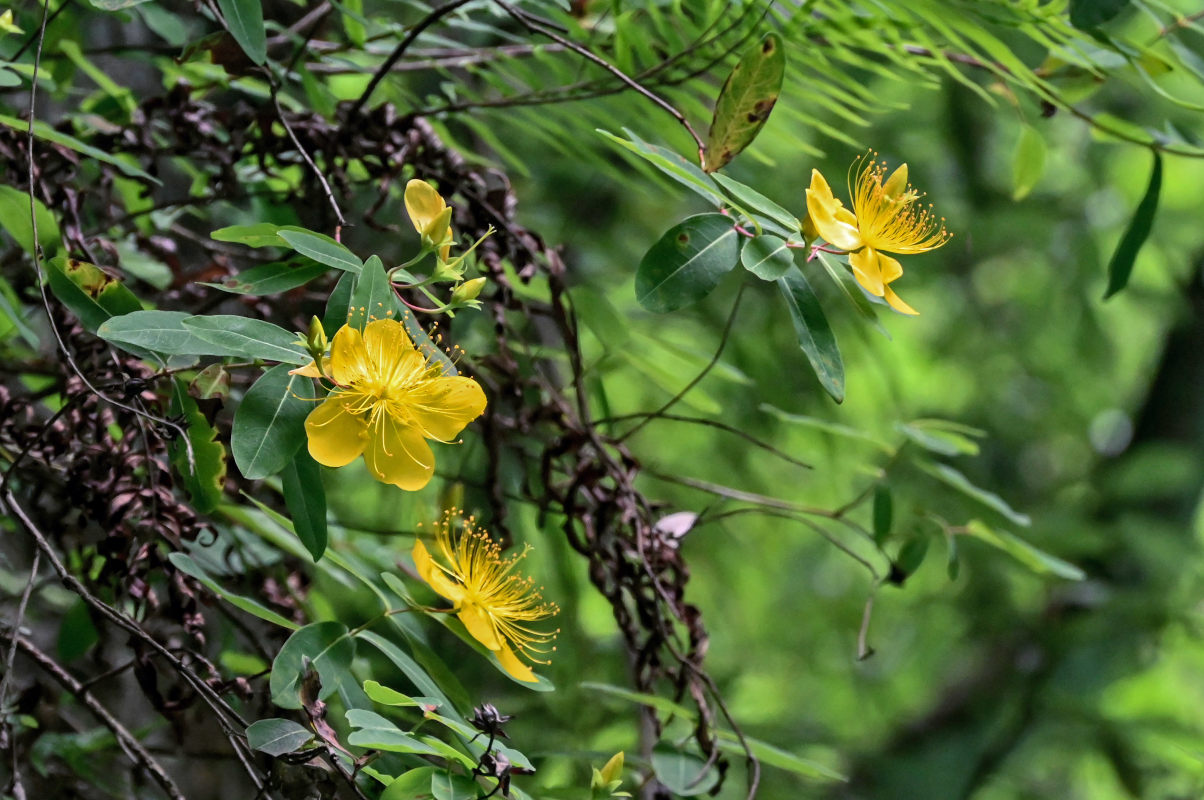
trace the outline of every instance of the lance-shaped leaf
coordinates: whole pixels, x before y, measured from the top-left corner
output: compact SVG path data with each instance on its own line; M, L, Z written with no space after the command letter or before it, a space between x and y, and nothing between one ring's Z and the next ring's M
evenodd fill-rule
M364 263L346 247L329 236L293 226L285 226L278 229L277 236L294 250L319 262L348 272L359 273Z
M248 479L264 478L283 470L306 441L304 421L313 405L305 399L315 393L310 379L290 374L288 364L280 364L267 371L247 392L235 414L232 430L231 449L240 472Z
M255 721L246 730L248 744L254 749L272 756L278 756L296 751L309 743L314 737L313 732L294 721L278 718L272 718Z
M378 319L395 319L401 316L399 302L380 258L374 255L364 265L357 279L350 300L350 309L346 323L362 331L368 322Z
M218 0L218 5L233 37L247 55L254 63L262 65L266 59L266 33L262 6L260 0Z
M710 213L690 217L672 228L647 252L637 269L635 284L637 300L645 309L656 312L670 312L692 304L707 296L737 263L738 255L737 234L730 219L722 214Z
M1126 287L1132 271L1136 257L1151 230L1158 203L1162 179L1162 161L1161 154L1154 152L1154 163L1147 189L1109 264L1108 270L1109 280L1104 299L1108 299Z
M141 354L148 350L167 355L226 355L225 350L201 338L185 327L183 321L191 316L183 312L154 310L150 311L137 311L112 318L100 325L97 332L100 337L136 354Z
M0 225L28 254L36 256L33 239L33 228L29 194L10 186L0 186ZM61 246L61 235L56 219L40 200L33 200L33 218L36 219L38 238L44 252L49 255L54 253Z
M326 497L319 466L304 448L299 450L282 474L283 493L289 512L292 517L296 534L316 562L322 557L327 545Z
M779 287L786 301L799 343L825 391L839 404L844 398L844 368L835 337L814 292L805 277L795 268L778 280Z
M705 171L709 173L718 170L728 163L754 140L770 114L779 96L785 69L785 56L781 40L776 34L770 33L744 53L720 91L707 140Z
M222 355L238 356L255 359L262 359L297 365L307 365L312 359L298 344L298 335L266 321L235 315L210 315L188 317L182 321L183 326L198 337L222 350Z
M317 671L321 684L319 699L327 698L342 685L355 683L350 668L355 655L356 644L345 625L336 621L313 623L295 631L282 646L273 662L269 683L272 700L280 708L301 709L300 685L305 673L310 666Z
M232 293L257 296L263 296L284 292L301 286L329 271L329 266L316 262L297 263L286 261L262 265L243 271L220 282L205 282L201 284Z

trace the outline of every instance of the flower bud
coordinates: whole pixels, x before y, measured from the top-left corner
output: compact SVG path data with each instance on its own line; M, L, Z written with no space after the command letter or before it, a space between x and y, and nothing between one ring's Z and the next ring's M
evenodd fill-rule
M451 298L451 304L466 304L473 303L479 295L485 284L487 279L484 277L478 277L462 283L454 288Z

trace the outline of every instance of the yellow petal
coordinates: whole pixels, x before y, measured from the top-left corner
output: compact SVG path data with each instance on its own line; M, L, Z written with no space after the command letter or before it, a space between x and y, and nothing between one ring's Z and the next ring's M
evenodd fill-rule
M364 452L367 441L367 424L363 417L349 412L343 397L335 392L309 414L305 422L309 453L318 463L331 467L341 467L348 464Z
M290 375L298 375L313 378L321 378L322 374L315 361L311 361L308 365L288 371Z
M500 663L509 675L521 681L531 683L538 682L538 679L530 668L518 658L510 648L505 645L495 653Z
M368 359L374 364L378 374L388 375L394 373L395 365L408 355L415 352L414 346L406 330L403 322L395 319L378 319L367 324L364 329L363 340Z
M892 308L904 314L918 316L919 312L906 303L888 286L885 289L885 299Z
M367 447L364 452L366 462L370 471L377 480L411 491L421 489L428 484L434 472L434 457L421 432L417 427L404 424L382 413L371 428Z
M338 384L346 386L359 380L372 373L367 351L360 331L350 325L344 325L334 336L331 347L330 368L332 377Z
M412 179L407 184L404 194L404 201L407 212L416 230L420 235L426 232L430 225L443 211L446 206L444 199L427 181Z
M436 593L457 605L462 602L465 594L463 588L448 578L440 568L434 562L424 544L421 540L416 540L412 554L418 574Z
M879 252L878 254L879 266L884 284L889 284L902 276L903 270L901 265L898 260Z
M468 423L480 416L486 406L486 398L480 386L469 377L443 377L428 380L418 385L409 393L410 409L416 423L422 430L425 437L447 442L457 436Z
M811 185L806 191L806 199L809 218L815 229L822 238L834 246L844 250L855 250L862 245L861 237L856 226L851 223L856 221L839 200L835 198L827 182L817 170L813 170Z
M883 296L885 287L883 280L882 270L879 261L879 255L872 247L866 247L849 255L849 262L859 283L870 293L879 297Z
M498 636L495 626L488 616L477 606L473 604L464 604L457 615L470 635L490 650L497 651L503 649L503 644Z

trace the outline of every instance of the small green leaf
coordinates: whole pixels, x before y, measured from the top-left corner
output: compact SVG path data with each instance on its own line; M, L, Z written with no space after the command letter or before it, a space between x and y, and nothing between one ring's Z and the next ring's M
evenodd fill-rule
M328 266L354 273L360 273L364 263L341 243L326 235L293 226L285 226L278 229L277 235L297 252Z
M1104 295L1105 300L1116 294L1127 286L1138 253L1150 233L1157 208L1162 180L1162 158L1160 153L1155 152L1152 172L1146 191L1108 266L1109 285Z
M21 76L15 72L5 67L0 67L0 88L8 88L18 86L22 84L23 80Z
M429 800L433 799L432 787L432 780L439 770L434 767L420 767L411 769L394 779L384 790L380 796L380 800Z
M768 118L779 96L785 71L785 54L780 37L770 32L745 52L721 88L707 139L705 169L706 173L712 173L726 165L753 141Z
M904 541L895 560L895 565L906 577L914 574L922 564L928 552L930 541L928 536L916 533Z
M374 254L364 265L356 281L354 290L350 299L350 310L346 323L362 331L368 322L378 319L396 319L401 316L399 302L383 266L381 259Z
M207 315L189 317L181 321L185 329L222 351L220 355L237 356L253 359L262 359L296 365L307 365L312 359L298 344L299 335L263 320L234 315Z
M873 536L875 543L880 546L890 534L893 520L893 507L891 491L887 484L879 484L875 487L873 505Z
M1034 127L1024 125L1021 130L1013 160L1013 200L1019 200L1026 197L1041 177L1045 165L1046 149L1044 138Z
M203 285L231 293L256 296L262 296L280 293L299 287L324 274L329 271L329 267L324 264L311 261L299 264L285 261L262 265L243 271L220 282L202 282Z
M260 0L218 0L218 5L233 37L250 59L256 64L263 65L266 59L266 35L262 5Z
M298 537L316 562L320 560L327 546L326 497L319 466L304 448L300 448L282 473L283 494Z
M719 782L719 775L713 766L709 766L704 760L697 756L677 750L665 745L658 745L654 750L652 756L652 765L657 779L674 794L685 797L706 794Z
M370 631L363 631L357 634L357 638L366 641L378 649L425 695L436 699L441 706L454 708L453 704L446 696L440 687L417 661L399 647L387 639Z
M222 349L200 338L184 327L183 320L191 316L183 312L167 311L137 311L110 319L99 326L97 333L100 337L139 354L147 350L167 355L224 355Z
M37 257L33 240L33 230L29 194L13 187L0 185L0 225L17 243L28 254ZM36 220L39 240L46 255L53 255L61 246L61 235L56 219L39 199L35 198L33 216Z
M196 510L207 514L216 508L221 499L227 472L225 447L217 439L217 431L209 422L187 390L187 384L178 377L173 379L173 391L169 414L181 419L187 430L187 440L191 445L192 459L189 458L189 449L182 437L174 438L169 445L171 463L181 477Z
M787 241L772 235L762 235L747 241L742 248L740 259L745 269L765 281L775 281L785 275L794 264L793 250L787 246Z
M346 715L347 723L357 730L352 731L347 738L348 744L391 752L441 756L440 752L424 742L414 735L404 732L391 722L375 712L363 709L350 709Z
M214 231L210 234L211 238L218 241L238 243L255 248L272 246L279 247L288 246L278 235L281 226L269 223L255 223L257 224L228 226Z
M246 728L247 741L251 748L272 756L278 756L297 751L307 745L315 737L312 732L295 721L278 718L271 718L256 721Z
M923 420L917 420L910 423L899 423L895 426L907 439L932 452L945 456L968 455L976 455L980 449L978 443L959 431L943 429Z
M825 391L839 404L844 400L844 368L836 340L818 300L806 279L799 271L793 270L778 280L779 288L786 301L799 343Z
M801 233L799 220L781 206L750 187L721 173L715 173L710 176L712 180L717 182L734 197L752 210L759 212L767 217L782 228L781 232L788 235Z
M672 228L647 252L637 269L635 284L637 300L645 309L656 312L667 312L676 310L701 300L717 286L725 274L735 267L738 257L737 234L730 219L722 214L710 213L690 217Z
M231 439L231 448L237 465L243 476L249 479L265 478L282 470L306 442L304 421L313 405L306 400L315 394L311 379L289 374L288 364L280 364L270 369L247 391L234 416Z
M1014 510L998 495L976 486L962 473L948 465L917 462L917 466L926 472L974 500L994 510L1015 524L1027 527L1032 523L1030 517Z
M193 558L181 552L173 552L168 557L169 561L179 570L195 579L215 594L241 610L259 618L290 630L294 630L298 627L295 623L253 599L228 591L207 574Z
M1005 530L996 530L975 519L966 525L966 533L1008 553L1036 573L1053 575L1070 580L1079 581L1084 580L1086 575L1081 568L1043 551Z
M366 680L363 685L364 692L370 699L379 704L398 707L416 707L421 705L421 701L385 686L374 680Z
M1069 0L1069 15L1072 26L1081 30L1088 30L1096 28L1118 16L1129 4L1129 0Z
M283 645L273 662L269 683L272 700L279 707L293 709L301 708L300 683L304 676L306 658L318 673L321 684L319 700L333 695L342 683L353 683L350 667L355 654L355 639L349 635L346 625L336 621L313 623L295 631Z
M81 598L77 598L61 617L57 646L58 658L65 663L69 663L84 655L99 642L100 636L90 616L90 608Z

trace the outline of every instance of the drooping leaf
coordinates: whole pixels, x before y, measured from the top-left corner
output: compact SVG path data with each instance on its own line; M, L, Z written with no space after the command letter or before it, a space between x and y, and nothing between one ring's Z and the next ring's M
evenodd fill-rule
M930 544L930 537L922 534L913 534L904 541L894 561L895 567L905 576L909 576L915 573L925 560Z
M189 456L189 446L182 437L177 437L170 442L169 449L172 464L181 477L196 510L202 513L213 511L221 500L227 469L225 448L217 438L217 432L199 408L182 379L175 377L173 381L173 390L170 412L172 416L181 419L187 431L187 441L191 446L191 460Z
M787 210L781 206L750 187L721 173L714 173L709 177L718 183L736 199L751 210L761 213L783 229L778 232L786 235L801 233L799 220Z
M215 230L209 235L212 239L219 241L237 243L255 248L272 246L279 247L287 247L287 243L278 236L280 226L270 223L254 223L256 224L230 226Z
M328 337L333 337L336 332L347 323L349 318L351 297L353 293L358 276L352 273L344 273L339 279L327 300L327 304L322 320L325 331Z
M1090 30L1110 21L1120 14L1130 4L1130 0L1069 0L1069 16L1072 25L1081 30Z
M283 494L298 537L316 562L321 559L327 545L326 497L319 466L304 448L300 448L282 473Z
M891 491L887 484L878 484L875 488L873 502L873 536L875 543L881 545L890 534L893 520L893 507Z
M719 782L719 775L714 766L710 766L701 758L695 755L677 750L663 743L655 748L652 755L652 766L658 780L675 795L686 797L706 794Z
M670 312L692 304L707 296L737 263L738 255L737 234L730 219L722 214L711 213L692 216L667 231L645 255L637 269L635 284L637 300L645 309L656 312Z
M287 465L306 441L304 421L314 404L304 399L313 396L314 390L311 379L289 374L288 364L280 364L266 371L245 395L234 416L231 439L231 449L240 472L248 479L261 479L277 473Z
M769 33L745 52L721 88L707 139L705 171L711 173L727 164L753 141L768 118L779 96L785 71L785 54L781 39L777 34Z
M236 356L254 359L262 359L296 365L307 365L312 359L298 343L299 336L267 321L236 315L205 315L188 317L181 322L185 328L221 351L221 355Z
M293 709L302 708L299 691L306 667L306 659L318 673L321 684L319 699L330 697L343 683L354 683L350 669L355 653L355 639L349 635L346 625L336 621L324 621L310 624L295 631L281 648L273 662L269 683L272 700L279 707Z
M966 527L966 533L1008 553L1036 573L1053 575L1070 580L1078 581L1085 580L1086 574L1080 568L1040 549L1007 531L994 529L977 520L972 520Z
M278 229L277 235L297 252L328 266L354 273L359 273L364 263L346 247L329 236L293 226L285 226Z
M128 161L85 143L74 137L57 130L38 119L34 123L34 136L39 139L65 147L115 167L128 177L141 179L157 185L162 182ZM0 115L0 124L13 129L24 135L28 129L28 122L11 116Z
M839 404L844 400L844 368L836 340L817 298L804 276L796 268L778 280L779 288L786 301L799 343L825 391Z
M329 271L329 266L318 262L298 263L286 261L257 266L239 273L220 282L205 282L201 284L231 293L258 296L277 294L299 287L324 274Z
M274 756L279 756L302 749L314 738L313 732L293 720L270 718L256 721L246 728L246 734L248 743L252 749Z
M723 205L727 200L718 190L698 165L673 151L644 141L628 130L623 130L631 139L624 139L599 128L600 133L630 152L642 158L668 176L717 205Z
M139 354L147 350L166 355L224 355L222 349L200 338L182 324L190 315L183 312L169 311L136 311L121 316L113 317L98 327L97 333L100 337Z
M61 619L57 644L57 650L60 661L69 663L86 654L100 639L100 634L90 616L90 607L79 597L63 615Z
M36 257L37 254L34 247L29 194L13 187L0 185L0 225L17 243L26 253ZM33 215L37 222L38 238L46 255L53 255L61 245L61 234L55 217L40 200L34 198Z
M808 778L838 781L847 781L848 777L817 761L799 756L781 749L765 742L745 735L745 742L753 754L763 765L776 767ZM716 733L718 747L726 752L742 756L745 749L733 732L719 729Z
M918 462L917 464L921 469L972 499L994 510L1015 524L1027 527L1031 524L1031 518L1015 510L997 494L990 492L972 484L963 473L947 465Z
M399 302L380 258L374 255L364 265L356 280L355 287L350 299L350 309L347 324L362 331L368 322L378 319L396 319L401 316Z
M266 621L294 631L298 626L293 622L255 600L227 590L201 568L194 559L182 552L175 552L168 556L169 561L179 570L195 579L215 594L241 610Z
M1013 159L1012 177L1013 181L1013 200L1019 200L1026 197L1041 177L1045 163L1046 149L1044 137L1033 127L1025 125L1021 129Z
M787 242L779 237L766 234L746 241L741 251L741 262L745 269L765 281L776 281L787 273L794 264L793 250L787 246Z
M1136 258L1151 230L1159 199L1162 179L1162 158L1160 153L1154 152L1154 163L1147 189L1117 247L1108 266L1108 287L1104 296L1105 300L1116 294L1127 286Z
M105 273L96 265L61 256L44 263L48 285L55 296L77 316L86 328L93 331L112 318L140 311L142 307L136 296L120 282Z
M266 61L266 33L261 0L218 0L218 5L233 37L250 59L255 63L261 65Z

